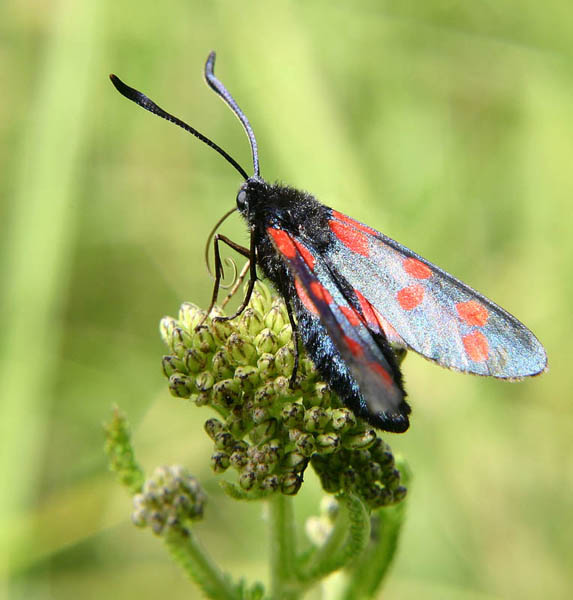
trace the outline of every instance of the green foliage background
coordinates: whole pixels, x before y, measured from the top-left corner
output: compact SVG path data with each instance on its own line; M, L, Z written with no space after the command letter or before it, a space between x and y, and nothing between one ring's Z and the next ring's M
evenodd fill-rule
M169 396L160 369L159 318L187 299L206 306L212 288L200 255L209 228L234 202L239 176L206 146L121 99L106 78L112 70L218 142L249 169L249 150L239 125L202 81L203 62L211 48L218 51L217 72L249 116L259 141L263 174L312 191L321 201L371 224L475 286L525 321L547 346L551 370L542 377L516 385L448 373L411 354L403 366L415 417L409 433L385 439L408 458L415 476L409 499L409 518L385 597L407 599L570 598L573 594L573 455L572 370L573 239L571 228L573 133L573 9L567 0L526 1L291 2L18 0L0 5L0 199L1 298L0 411L0 594L13 598L118 598L195 597L156 539L130 527L128 500L105 469L100 425L115 402L130 413L144 466L183 461L201 480L210 494L206 521L198 530L210 550L234 573L263 578L267 550L260 505L236 505L222 496L207 463L210 446L201 430L206 415ZM301 516L313 513L320 494L316 480L309 476L297 507ZM236 240L247 239L238 217L224 228Z

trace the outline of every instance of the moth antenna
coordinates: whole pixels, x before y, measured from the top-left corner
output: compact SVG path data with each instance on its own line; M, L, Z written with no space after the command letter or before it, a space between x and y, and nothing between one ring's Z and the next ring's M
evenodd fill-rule
M194 136L217 152L240 173L246 181L249 177L245 170L225 151L221 147L192 127L178 118L162 109L144 94L122 82L116 75L111 74L110 79L115 87L123 96L137 104L146 110L164 119L177 125Z
M207 83L224 101L231 109L240 121L248 137L251 147L254 172L254 176L258 178L260 174L258 151L256 139L253 131L248 119L224 85L216 77L214 73L214 67L216 55L212 50L207 59L205 66L205 78Z

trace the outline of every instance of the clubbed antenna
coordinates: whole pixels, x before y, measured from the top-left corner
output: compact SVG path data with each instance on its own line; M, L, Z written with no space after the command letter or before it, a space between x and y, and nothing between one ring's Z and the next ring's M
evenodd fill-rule
M225 151L211 140L192 127L173 115L162 109L144 94L122 82L116 75L111 74L110 78L114 86L122 95L148 111L177 125L193 135L224 157L226 161L232 165L241 175L246 181L249 177L245 170ZM256 142L253 151L256 154ZM251 145L253 145L254 135L251 141ZM251 131L249 126L247 132ZM256 170L257 175L259 170ZM252 130L250 136L251 140Z
M238 118L243 126L248 137L251 146L254 172L254 176L258 178L260 174L259 159L256 138L249 122L247 118L229 92L221 82L216 77L214 73L214 67L216 55L213 50L208 57L205 66L205 77L208 84L224 101Z

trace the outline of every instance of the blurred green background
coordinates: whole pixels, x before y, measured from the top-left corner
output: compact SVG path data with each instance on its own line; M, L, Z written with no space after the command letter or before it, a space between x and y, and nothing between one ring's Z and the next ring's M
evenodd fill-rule
M573 220L573 6L567 0L529 1L290 2L17 0L0 5L0 198L1 297L0 414L0 529L1 593L10 598L155 598L167 591L171 598L198 597L151 534L135 530L129 522L130 501L105 469L101 425L116 403L130 414L140 459L148 470L162 463L184 463L200 477L210 495L206 521L197 530L208 548L232 573L265 578L266 542L262 506L236 504L222 496L208 462L211 446L201 428L207 415L169 395L160 368L159 319L187 300L206 306L212 289L201 257L208 229L234 202L240 178L221 158L196 140L120 98L106 77L111 70L223 146L249 171L250 150L239 124L202 81L203 62L211 48L218 51L217 72L250 118L259 141L263 176L307 189L324 202L378 228L478 288L524 321L546 345L551 371L539 378L514 385L446 372L411 354L403 366L414 413L410 432L384 438L407 458L415 475L409 498L409 517L384 597L438 599L573 598L573 435L572 388ZM296 505L300 518L316 512L321 490L309 476ZM237 241L247 240L243 224L234 216L223 230Z

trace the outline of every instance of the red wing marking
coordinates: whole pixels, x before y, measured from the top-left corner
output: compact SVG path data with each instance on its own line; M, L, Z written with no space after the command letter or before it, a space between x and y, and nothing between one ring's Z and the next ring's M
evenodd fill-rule
M470 300L465 302L460 302L455 305L460 319L470 326L476 326L481 327L486 324L489 317L489 312L485 306L474 300Z
M294 259L297 255L297 250L291 238L288 233L283 230L271 227L268 227L267 231L273 239L279 251L286 257L290 259Z
M368 363L369 367L375 371L382 379L387 386L392 386L394 382L390 374L379 364L375 362Z
M299 279L295 277L294 281L297 294L305 308L310 312L315 315L319 315L319 311L309 297L306 291L302 285Z
M354 228L357 228L364 232L376 236L380 234L375 230L351 218L346 215L335 210L332 210L332 216L338 220L349 225Z
M313 255L309 251L306 247L295 239L294 238L294 243L296 248L303 258L307 265L311 270L314 270L315 263L315 259Z
M344 306L342 305L338 307L340 311L344 314L348 321L351 326L356 326L361 323L361 319L358 313L354 309L349 306Z
M396 297L401 307L405 310L410 311L417 307L422 301L424 297L424 287L419 284L413 284L402 289L397 292Z
M372 309L381 328L384 332L389 342L405 345L404 341L395 329L376 309L372 307Z
M394 328L368 301L359 290L355 289L354 291L357 297L368 328L376 333L384 333L389 342L404 344L402 339Z
M425 264L419 260L412 257L407 257L403 262L403 267L406 272L413 277L417 279L429 279L432 275L432 270Z
M313 294L318 298L322 300L328 304L333 304L333 299L331 295L325 287L317 281L310 282L310 289Z
M472 333L465 335L462 339L465 350L470 359L475 362L485 362L489 355L489 344L484 334L479 331L475 330Z
M355 289L354 291L357 297L360 304L361 309L365 319L368 326L375 331L379 331L379 325L371 305L362 294L359 290Z
M364 353L363 349L359 342L355 341L355 340L348 336L344 335L343 338L351 353L356 357L362 356ZM385 372L387 372L381 366L379 367Z
M329 222L330 228L339 241L352 251L367 257L369 256L369 245L368 240L364 234L354 227L332 219Z

